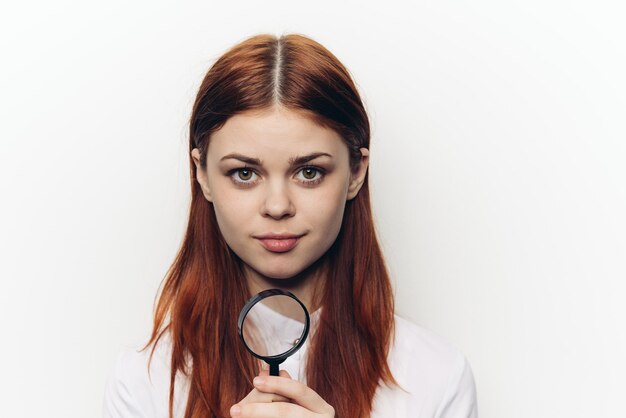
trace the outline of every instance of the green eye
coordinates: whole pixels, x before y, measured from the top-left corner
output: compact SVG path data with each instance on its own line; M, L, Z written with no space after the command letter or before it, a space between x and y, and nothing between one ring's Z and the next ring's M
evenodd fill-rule
M238 176L240 179L245 181L250 180L250 179L252 176L252 171L248 169L242 169L238 171Z
M302 170L302 171L304 178L308 179L309 180L314 179L318 171L316 169L310 168L306 168Z
M309 167L305 167L301 168L298 172L298 181L308 186L316 185L322 181L325 174L324 170L318 167L311 166Z

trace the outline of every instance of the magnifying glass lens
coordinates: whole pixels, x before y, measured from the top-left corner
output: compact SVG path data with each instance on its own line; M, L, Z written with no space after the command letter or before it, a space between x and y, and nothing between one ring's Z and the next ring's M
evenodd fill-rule
M246 345L257 357L264 358L279 357L287 353L297 345L301 339L306 337L307 315L302 305L295 299L285 295L278 294L266 297L253 305L243 320L241 328L242 337Z

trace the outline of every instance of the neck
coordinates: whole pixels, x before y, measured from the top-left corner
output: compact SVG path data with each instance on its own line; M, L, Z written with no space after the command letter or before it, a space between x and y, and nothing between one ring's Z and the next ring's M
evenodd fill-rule
M280 279L268 277L263 275L257 271L244 264L244 271L249 292L252 295L267 289L277 288L291 292L304 304L309 312L313 312L319 307L320 297L320 293L324 283L326 275L326 267L325 256L321 258L298 274L289 278Z

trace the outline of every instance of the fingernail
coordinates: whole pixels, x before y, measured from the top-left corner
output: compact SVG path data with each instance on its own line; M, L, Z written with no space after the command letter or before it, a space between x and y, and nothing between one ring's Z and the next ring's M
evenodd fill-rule
M261 377L258 376L253 379L253 384L256 385L262 385L265 381L266 380Z
M230 413L232 417L237 417L240 415L241 411L241 410L240 406L236 405L233 405L230 410Z

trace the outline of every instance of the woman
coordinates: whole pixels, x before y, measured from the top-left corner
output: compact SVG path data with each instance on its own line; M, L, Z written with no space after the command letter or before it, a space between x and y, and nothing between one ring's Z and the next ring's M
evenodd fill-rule
M197 95L190 121L190 157L192 198L188 228L180 251L168 273L157 304L152 337L141 351L123 351L108 381L104 405L104 417L375 417L477 417L476 398L472 372L463 354L438 335L395 316L391 284L373 225L368 187L369 121L356 88L346 68L325 47L306 37L293 34L279 37L260 35L249 38L225 53L207 72ZM258 361L247 352L237 335L237 317L248 297L267 288L283 288L295 294L312 313L311 334L300 350L281 365L281 376L269 376Z

